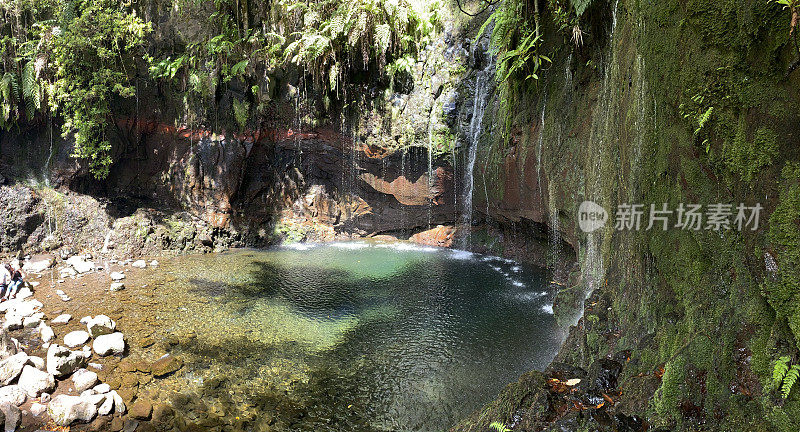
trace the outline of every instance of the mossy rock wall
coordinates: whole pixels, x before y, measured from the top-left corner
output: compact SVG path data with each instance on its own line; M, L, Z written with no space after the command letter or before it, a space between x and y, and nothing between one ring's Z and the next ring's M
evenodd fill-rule
M546 46L555 60L542 79L517 98L509 135L503 135L503 112L494 110L493 131L482 144L476 171L479 181L503 186L475 192L475 210L489 209L489 216L498 221L535 216L558 228L578 247L582 266L582 284L611 298L607 319L586 327L589 353L569 341L559 357L585 367L595 359L629 348L633 352L622 378L623 399L618 406L646 417L651 424L680 430L785 431L800 429L800 389L783 401L771 387L773 361L783 354L798 362L800 273L800 170L800 113L798 103L800 72L787 73L798 54L789 35L791 13L763 0L682 1L622 0L616 2L593 2L591 20L606 33L594 33L585 46L575 48L552 28L545 32ZM666 204L673 210L681 203L734 204L763 205L758 230L646 230L646 219L639 231L615 231L614 210L621 203ZM587 235L576 228L578 205L585 200L595 201L609 210L611 221L602 229ZM538 199L509 203L509 190L520 196L540 194ZM639 385L642 376L660 376L656 387ZM525 206L540 201L546 208L533 211Z

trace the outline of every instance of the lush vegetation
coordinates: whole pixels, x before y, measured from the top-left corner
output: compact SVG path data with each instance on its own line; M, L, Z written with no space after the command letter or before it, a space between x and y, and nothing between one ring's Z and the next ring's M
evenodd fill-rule
M105 177L112 162L112 145L107 134L114 121L114 101L135 95L134 79L158 82L183 95L184 123L202 123L212 117L207 107L217 108L224 90L235 87L237 95L226 108L239 128L244 128L253 112L265 112L271 105L277 77L294 68L324 95L326 105L342 99L351 76L362 74L384 76L389 83L399 74L410 73L418 53L429 41L439 22L438 3L412 0L378 0L299 2L286 0L258 3L247 0L182 1L135 5L121 0L13 0L0 2L3 20L0 24L0 128L8 129L35 120L37 116L55 116L61 123L63 133L75 142L74 157L85 159L95 177ZM169 14L178 22L176 37L166 38L153 34L154 24L143 18L153 8L158 16Z

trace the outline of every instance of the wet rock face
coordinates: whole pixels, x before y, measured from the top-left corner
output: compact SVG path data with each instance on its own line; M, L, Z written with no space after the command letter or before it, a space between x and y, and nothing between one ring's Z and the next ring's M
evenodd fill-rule
M42 202L30 189L20 186L0 188L0 249L6 252L18 250L30 243L36 243L43 238L42 230L38 229L45 219L41 210Z

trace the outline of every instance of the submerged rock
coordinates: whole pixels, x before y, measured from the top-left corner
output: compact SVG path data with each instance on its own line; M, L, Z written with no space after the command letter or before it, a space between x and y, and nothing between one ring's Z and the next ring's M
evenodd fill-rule
M162 377L172 373L180 369L183 365L183 361L179 358L171 355L167 355L153 363L150 368L152 374L156 377Z

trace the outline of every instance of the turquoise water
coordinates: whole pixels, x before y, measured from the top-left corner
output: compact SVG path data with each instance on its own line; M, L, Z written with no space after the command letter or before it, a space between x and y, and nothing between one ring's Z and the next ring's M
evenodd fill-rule
M204 418L201 411L222 411L220 423L249 420L244 430L364 431L369 430L442 431L491 400L507 384L526 371L545 367L554 356L565 335L553 318L546 270L522 265L512 261L465 252L408 245L356 242L314 246L301 245L264 251L242 250L221 254L180 258L162 266L169 281L157 290L165 330L179 343L170 349L186 361L184 369L160 384L172 390L157 393L190 421Z

